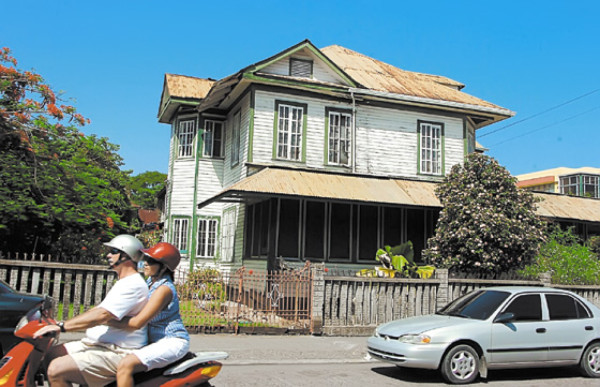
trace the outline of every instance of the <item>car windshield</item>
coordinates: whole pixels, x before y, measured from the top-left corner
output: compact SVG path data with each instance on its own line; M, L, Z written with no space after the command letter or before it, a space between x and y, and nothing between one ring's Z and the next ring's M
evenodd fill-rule
M482 290L470 293L460 298L455 300L440 310L436 314L461 317L473 319L485 320L491 316L503 301L507 299L510 293L501 291L491 290Z

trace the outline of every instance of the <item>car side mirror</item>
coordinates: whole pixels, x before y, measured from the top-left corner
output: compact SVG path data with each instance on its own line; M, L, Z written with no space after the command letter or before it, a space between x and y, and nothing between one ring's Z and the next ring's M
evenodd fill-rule
M512 321L515 317L514 313L510 312L500 313L494 320L494 323L507 323Z

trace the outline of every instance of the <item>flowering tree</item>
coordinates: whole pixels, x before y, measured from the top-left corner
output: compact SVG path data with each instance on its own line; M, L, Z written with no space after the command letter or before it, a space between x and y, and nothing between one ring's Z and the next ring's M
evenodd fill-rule
M443 205L438 222L435 234L428 242L428 249L424 250L423 257L436 266L453 268L464 272L494 274L521 268L535 257L540 245L544 238L544 223L535 215L535 200L531 193L517 188L516 179L493 159L481 154L473 153L467 157L464 165L455 165L443 183L438 186L436 193Z
M69 105L63 104L41 76L32 72L19 70L8 48L1 48L0 53L0 182L0 250L60 255L66 260L81 262L94 262L99 255L99 247L102 241L129 228L130 205L127 193L128 173L120 171L123 159L117 154L118 146L108 142L106 138L85 135L76 129L90 122Z

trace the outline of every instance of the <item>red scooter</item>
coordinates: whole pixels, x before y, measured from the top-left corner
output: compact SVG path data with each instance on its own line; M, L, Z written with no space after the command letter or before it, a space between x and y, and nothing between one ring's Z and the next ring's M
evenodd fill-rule
M14 335L24 340L12 348L0 361L0 387L15 387L19 386L30 387L44 384L44 376L40 367L44 357L49 350L58 340L58 334L43 336L33 340L33 334L42 327L51 324L56 324L55 320L51 317L52 299L46 298L42 305L32 310L18 322ZM218 360L226 359L229 355L224 352L199 352L194 354L190 352L182 359L166 367L134 375L136 386L194 386L202 384L215 377L223 366ZM111 386L117 386L114 382Z

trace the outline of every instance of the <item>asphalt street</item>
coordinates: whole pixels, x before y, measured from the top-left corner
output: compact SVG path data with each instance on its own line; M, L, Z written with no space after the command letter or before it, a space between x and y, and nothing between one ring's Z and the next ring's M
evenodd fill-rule
M437 371L402 369L386 363L366 359L366 337L283 336L240 335L224 334L192 334L191 339L191 352L224 351L229 353L229 358L222 361L223 367L219 375L210 382L213 387L236 386L260 387L275 386L289 387L304 386L340 386L349 387L372 386L439 386L445 384ZM488 379L477 383L500 387L521 386L562 387L566 385L581 386L600 386L600 381L581 377L577 369L571 368L491 371ZM82 338L82 333L66 333L61 336L61 342Z

